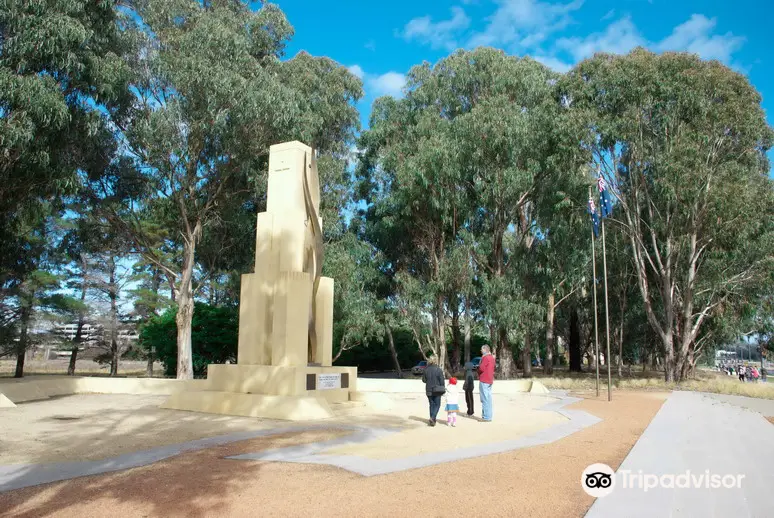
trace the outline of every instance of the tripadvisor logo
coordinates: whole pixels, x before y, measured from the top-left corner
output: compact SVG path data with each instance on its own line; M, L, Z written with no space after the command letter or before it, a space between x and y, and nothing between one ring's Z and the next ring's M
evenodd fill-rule
M592 497L599 498L609 495L616 486L616 481L624 489L637 489L646 492L650 490L659 488L668 489L733 489L742 487L742 482L746 475L742 474L729 474L721 475L712 473L708 470L701 472L692 472L688 470L679 474L647 474L640 470L636 473L629 470L622 470L616 474L614 470L606 464L597 463L589 466L584 470L581 476L581 484L585 492Z
M596 463L585 468L581 476L581 484L585 492L592 497L599 498L609 495L613 490L615 486L615 472L610 466L600 463Z

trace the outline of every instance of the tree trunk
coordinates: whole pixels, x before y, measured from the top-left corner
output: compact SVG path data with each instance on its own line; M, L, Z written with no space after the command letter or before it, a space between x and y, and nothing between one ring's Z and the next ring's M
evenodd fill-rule
M464 334L464 359L465 363L470 362L471 358L471 324L470 303L469 296L466 296L465 301L465 311Z
M77 358L79 347L82 342L83 328L85 324L85 301L87 292L87 288L85 276L85 265L84 267L83 274L84 276L81 288L81 294L80 298L81 306L79 310L76 332L73 342L74 342L68 367L67 375L72 376L75 374Z
M555 302L555 296L553 292L551 292L548 297L547 307L546 328L546 356L543 368L544 374L553 374L554 343L554 324Z
M509 379L516 376L516 366L513 359L513 353L510 345L508 341L507 332L506 328L499 328L498 333L498 352L496 358L499 358L500 362L500 373L504 379Z
M531 366L531 337L528 331L524 337L524 342L522 354L523 366L523 371L522 376L525 378L530 378L532 375Z
M119 355L118 338L118 306L117 302L119 294L119 290L116 277L116 266L115 255L110 255L109 264L110 270L108 291L109 289L111 323L110 338L110 355L111 359L110 370L110 376L116 376L118 372Z
M177 331L177 350L178 354L177 365L177 379L193 379L192 354L192 321L194 309L193 289L192 284L195 254L195 244L201 232L201 226L198 222L192 235L187 236L184 245L184 258L181 278L177 296L178 309L176 317Z
M622 375L623 359L623 350L624 328L625 319L627 307L627 294L625 280L620 282L622 288L620 291L621 296L620 318L617 332L618 348L618 371L619 379ZM624 270L624 274L626 274L628 270Z
M416 326L412 325L412 330L413 336L418 348L418 350L423 359L426 360L428 359L424 349L424 344L422 343L420 334Z
M14 377L17 378L22 378L24 373L24 366L26 357L26 353L29 345L29 336L28 332L32 314L32 307L25 302L22 302L23 305L21 309L20 320L20 332L19 341L17 346L16 365Z
M22 378L23 374L25 361L26 351L20 343L17 347L17 351L16 364L14 378ZM21 337L20 340L21 343Z
M460 352L461 338L459 318L460 317L458 307L458 300L455 300L452 310L452 343L451 368L453 373L460 369Z
M668 383L675 381L677 372L676 371L677 367L675 359L672 329L669 329L666 334L663 340L665 349L664 361L665 375L665 381Z
M396 370L398 378L403 378L402 373L400 365L398 356L394 345L394 341L390 326L385 322L384 326L388 339L390 350Z
M436 323L437 339L438 361L440 366L446 375L448 374L447 346L445 336L445 324L444 313L443 298L439 296L437 310L438 313Z
M580 324L577 309L573 309L571 313L570 324L570 332L568 348L570 357L569 362L569 370L573 372L582 372L581 362L581 349Z

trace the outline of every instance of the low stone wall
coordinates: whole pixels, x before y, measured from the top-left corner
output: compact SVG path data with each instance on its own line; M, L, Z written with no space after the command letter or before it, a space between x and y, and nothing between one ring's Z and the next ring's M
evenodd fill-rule
M390 379L368 378L358 378L358 392L367 392L404 393L425 393L425 386L421 379ZM493 394L531 393L534 394L545 394L550 393L543 384L538 381L527 379L520 379L518 380L495 380L492 388ZM478 393L478 380L474 385L474 393ZM458 382L462 385L462 379Z
M34 376L18 380L11 379L0 381L0 407L7 407L13 404L46 399L50 397L78 394L129 394L170 395L185 391L200 391L207 390L207 380L194 380L182 381L174 379L141 378L77 377L59 376ZM360 393L425 393L425 386L420 379L383 379L358 377L356 390ZM493 386L493 394L529 393L534 394L545 394L549 392L539 381L525 380L496 380ZM478 393L478 381L473 392Z
M0 381L0 394L4 396L14 404L31 401L46 399L50 397L87 393L104 394L144 394L167 395L186 390L204 389L205 380L193 380L183 381L172 379L140 378L77 377L37 377L33 376L19 380L6 380Z

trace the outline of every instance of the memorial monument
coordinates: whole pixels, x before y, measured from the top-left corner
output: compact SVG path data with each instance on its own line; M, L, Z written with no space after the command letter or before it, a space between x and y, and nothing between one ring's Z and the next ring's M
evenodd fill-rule
M208 380L191 383L196 388L171 395L161 407L212 413L284 419L313 419L332 417L331 404L349 401L356 388L357 367L332 367L332 347L334 279L321 276L323 256L322 220L319 215L320 197L319 179L313 149L297 141L271 146L266 211L257 216L255 272L242 275L239 320L238 356L236 365L208 365Z

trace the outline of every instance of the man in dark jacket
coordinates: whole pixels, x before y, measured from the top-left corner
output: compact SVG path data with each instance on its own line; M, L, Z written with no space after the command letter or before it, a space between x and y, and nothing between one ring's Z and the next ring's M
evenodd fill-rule
M463 391L464 389L467 408L467 415L471 417L474 413L474 401L473 397L474 381L474 377L473 370L474 366L472 362L468 362L464 364L465 372L465 380L463 386Z
M422 380L426 385L426 394L428 398L430 418L428 422L429 426L435 426L437 417L441 404L441 399L446 390L445 385L445 380L443 372L437 364L437 358L430 356L427 361L427 366L423 374Z

